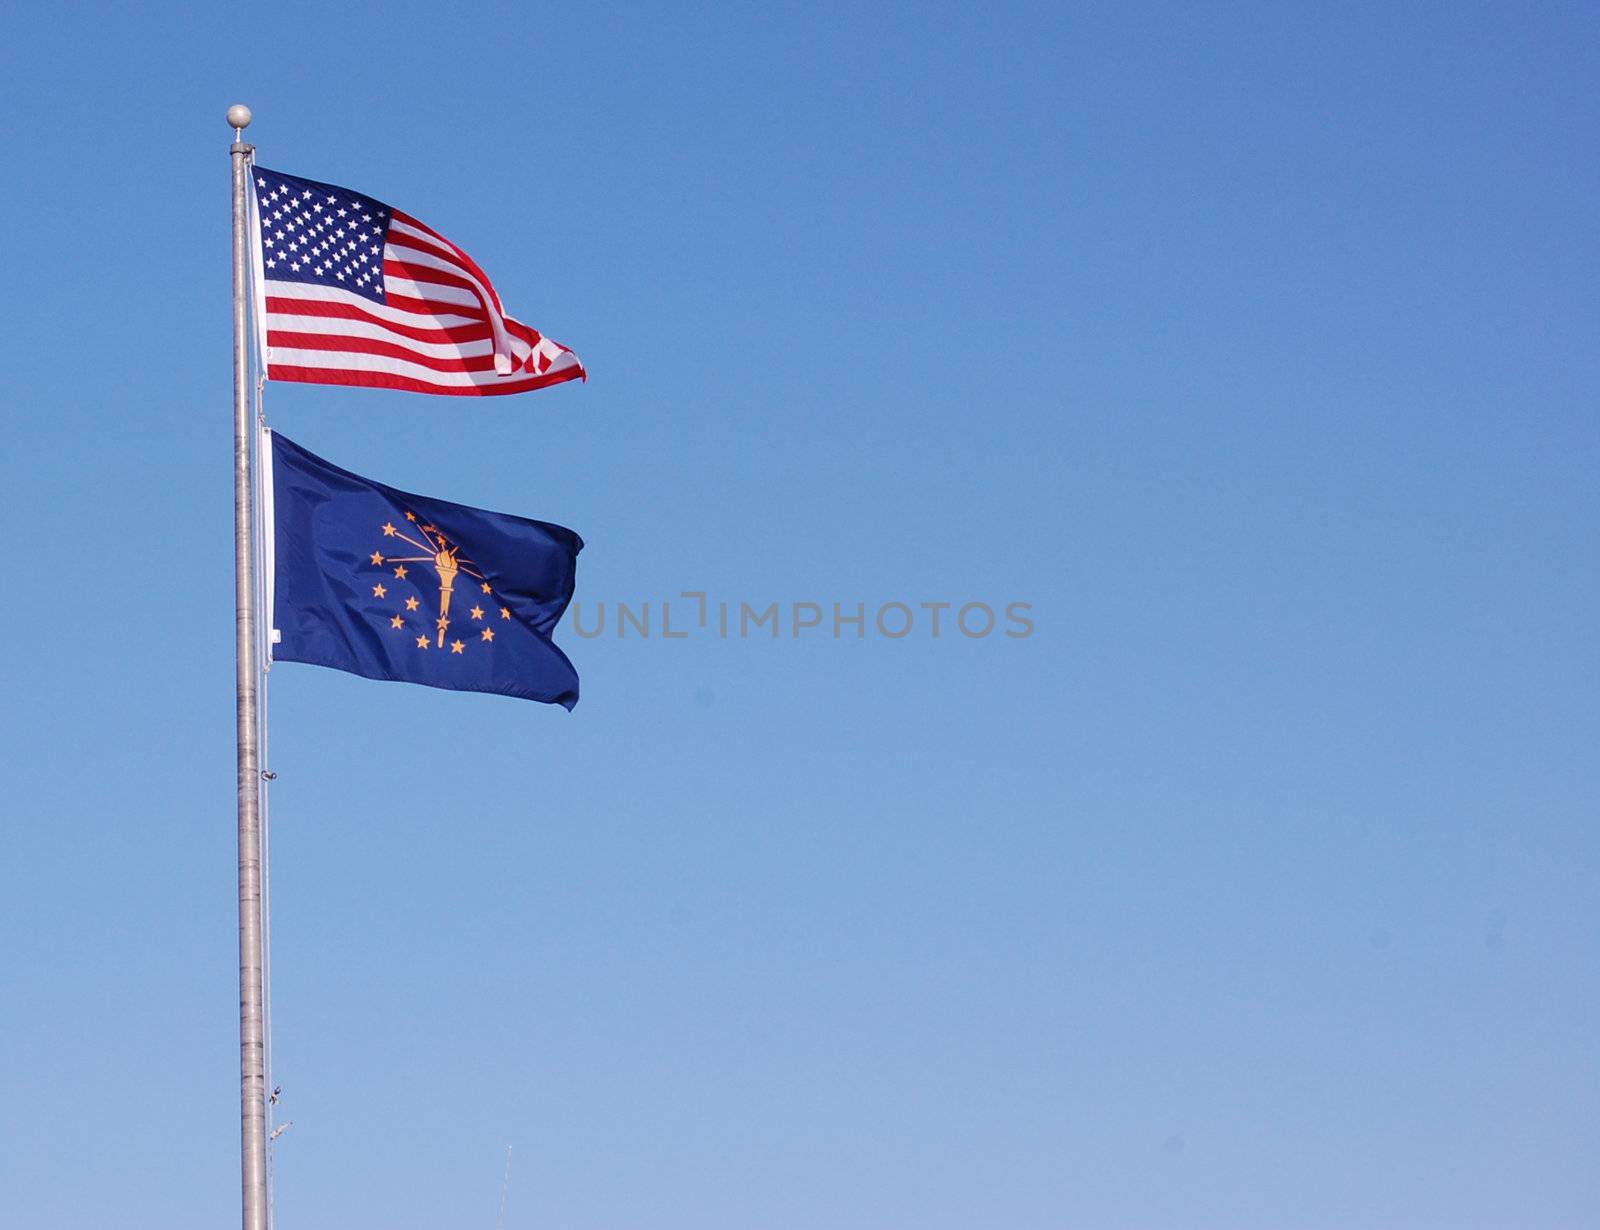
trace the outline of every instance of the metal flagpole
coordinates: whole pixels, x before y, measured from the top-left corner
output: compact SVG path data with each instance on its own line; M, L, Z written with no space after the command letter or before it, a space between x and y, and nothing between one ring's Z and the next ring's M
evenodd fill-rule
M253 426L250 411L247 292L247 192L251 146L243 142L243 131L253 119L249 107L238 105L228 108L227 121L232 128L232 240L234 377L234 447L239 930L240 971L241 1177L243 1230L267 1230L262 885L257 703L257 655L252 517L253 495L251 452Z

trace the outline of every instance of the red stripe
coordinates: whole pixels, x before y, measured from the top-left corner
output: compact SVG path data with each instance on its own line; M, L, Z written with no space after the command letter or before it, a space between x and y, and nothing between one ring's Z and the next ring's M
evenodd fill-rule
M431 317L449 314L476 318L486 323L489 318L481 303L473 305L457 304L386 292L385 303L393 308Z
M508 377L493 384L465 386L444 386L392 374L329 368L293 367L275 364L270 367L269 377L278 381L395 389L433 395L484 396L510 394L539 389L586 376L581 368L566 369L558 373L539 376Z
M314 300L296 299L267 296L266 305L269 316L296 316L326 319L348 319L366 322L400 336L423 342L446 343L484 340L493 336L487 322L453 326L427 327L399 323L374 315L353 304Z

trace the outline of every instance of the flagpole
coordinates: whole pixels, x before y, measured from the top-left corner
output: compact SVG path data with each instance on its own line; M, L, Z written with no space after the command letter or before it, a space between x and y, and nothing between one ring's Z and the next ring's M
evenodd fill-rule
M241 1181L243 1230L267 1230L266 1167L262 882L257 704L257 655L252 518L251 423L247 296L247 196L251 147L242 137L253 116L248 106L230 106L226 118L235 135L230 150L232 165L232 274L233 304L237 783L240 986Z

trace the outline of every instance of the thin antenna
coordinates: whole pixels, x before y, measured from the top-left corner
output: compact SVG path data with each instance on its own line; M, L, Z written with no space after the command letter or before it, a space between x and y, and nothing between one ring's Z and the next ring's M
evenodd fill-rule
M496 1224L497 1230L504 1230L504 1226L512 1158L512 1146L508 1144L506 1154L506 1162L499 1211Z

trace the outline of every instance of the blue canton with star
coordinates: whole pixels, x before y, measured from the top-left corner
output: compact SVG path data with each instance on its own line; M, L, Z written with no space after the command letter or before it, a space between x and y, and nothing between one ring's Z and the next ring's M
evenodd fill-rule
M385 301L383 253L392 207L348 189L295 177L258 167L252 168L259 216L264 275L268 280L289 281L340 288L382 305Z

